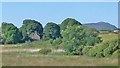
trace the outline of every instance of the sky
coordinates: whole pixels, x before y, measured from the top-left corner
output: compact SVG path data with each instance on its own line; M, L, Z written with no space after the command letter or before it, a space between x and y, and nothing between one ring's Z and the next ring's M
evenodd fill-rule
M13 23L15 26L20 27L22 26L23 20L28 19L30 19L38 21L44 26L45 26L45 24L49 22L53 22L59 24L65 19L68 18L73 18L77 20L83 24L84 23L94 23L102 21L107 22L113 25L118 26L118 3L116 2L3 2L2 5L2 21L4 22Z
M67 1L72 2L116 2L120 1L120 0L0 0L3 2L29 2L27 1L32 2L69 2Z

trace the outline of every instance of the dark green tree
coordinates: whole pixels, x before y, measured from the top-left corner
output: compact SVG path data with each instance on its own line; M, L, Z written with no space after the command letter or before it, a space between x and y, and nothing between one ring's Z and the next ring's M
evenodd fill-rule
M64 20L60 25L61 30L65 30L68 26L79 25L83 25L81 23L76 20L71 18L68 18Z
M61 36L60 31L60 27L56 24L52 22L50 22L45 25L43 33L44 33L43 38L46 39L54 39L62 37Z
M22 34L20 33L18 28L12 24L11 23L7 23L3 22L2 25L2 37L5 44L15 44L20 42L22 37Z
M42 23L41 25L38 21L27 19L23 21L23 24L21 28L20 29L21 33L22 32L23 37L22 40L24 41L33 40L35 39L30 36L32 36L36 35L35 34L39 36L41 39L43 35L43 28Z

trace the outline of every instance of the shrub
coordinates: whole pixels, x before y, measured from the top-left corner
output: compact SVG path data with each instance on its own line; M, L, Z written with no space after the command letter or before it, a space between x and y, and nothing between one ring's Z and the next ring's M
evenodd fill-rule
M101 52L100 52L96 54L96 57L99 58L104 57L103 53Z
M115 40L104 42L101 44L95 46L89 50L89 56L96 57L110 57L116 50L120 49L118 46L118 39Z
M98 56L96 57L102 57L103 55L103 50L109 46L108 42L106 43L105 43L98 45L95 46L89 50L89 56L93 57ZM102 56L100 56L100 55L101 55Z
M114 51L116 51L118 48L118 41L116 40L114 40L110 42L108 47L104 50L104 56L106 56L107 57L112 55Z
M89 55L89 50L93 47L91 46L84 46L83 51L82 49L82 54L85 55Z
M62 42L61 38L56 38L55 40L51 40L52 47L53 46L57 46L61 44Z
M53 44L53 41L55 40L51 39L49 40L50 44Z
M51 52L53 51L50 49L44 49L46 48L42 49L39 51L40 53L46 55Z
M112 57L117 57L117 59L120 54L120 49L116 50L112 55Z

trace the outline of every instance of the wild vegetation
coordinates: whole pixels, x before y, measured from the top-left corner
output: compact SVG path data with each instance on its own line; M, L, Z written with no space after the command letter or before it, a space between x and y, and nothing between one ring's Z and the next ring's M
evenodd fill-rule
M2 52L3 61L2 59L3 66L9 65L12 66L10 65L27 66L52 66L50 65L55 66L113 66L118 65L118 50L115 51L111 56L105 57L100 57L102 58L96 57L92 57L88 56L87 52L88 54L89 52L87 51L93 47L94 46L85 46L82 51L82 53L85 55L66 55L66 53L62 52L54 52L49 50L51 49L56 51L56 47L54 45L54 47L49 43L51 42L46 41L38 40L40 41L35 41L30 43L16 44L12 45L14 44L8 44L3 47L2 48L3 54ZM101 37L102 40L106 42L108 41L117 39L118 35L116 34L100 34L99 37ZM96 44L95 46L101 45L103 42ZM57 48L62 49L61 44L60 46L59 44ZM43 52L42 54L39 49L41 48ZM45 52L43 51L45 48ZM47 52L47 54L44 53ZM36 50L38 51L33 51ZM11 64L10 62L11 60ZM19 60L20 59L22 60Z
M71 18L67 18L60 24L59 25L55 23L51 22L49 22L43 27L41 23L37 21L27 19L23 21L23 25L19 28L18 28L11 23L7 23L3 22L2 25L1 43L2 44L4 44L3 51L3 56L7 58L8 55L12 57L10 54L14 54L16 57L17 60L18 58L18 57L22 58L22 57L16 55L20 54L25 57L27 58L28 55L34 55L32 56L38 55L41 57L42 55L47 56L47 55L51 56L77 56L77 58L75 57L73 58L78 59L78 56L86 56L91 58L93 57L97 59L98 58L119 57L118 56L119 51L120 53L120 46L119 48L120 40L119 38L118 40L118 34L115 33L101 34L97 29L88 27L82 24L76 20ZM101 65L94 62L96 62L97 61L93 62L93 65ZM55 57L57 60L62 60L60 59L59 59ZM86 63L88 61L89 59L84 63ZM3 60L6 64L7 62ZM114 65L115 65L115 61L113 64ZM75 65L79 65L79 62L78 64ZM18 49L17 51L15 50ZM6 52L9 52L9 54L8 53ZM32 58L34 57L29 57ZM116 59L115 60L117 63ZM68 59L67 57L66 59ZM113 63L109 63L111 64ZM107 65L109 65L108 63ZM37 50L34 50L35 49ZM106 63L106 60L105 61Z

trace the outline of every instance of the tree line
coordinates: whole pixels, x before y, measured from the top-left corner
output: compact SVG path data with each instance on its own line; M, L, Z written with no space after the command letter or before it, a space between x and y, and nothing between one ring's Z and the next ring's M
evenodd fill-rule
M37 21L33 20L27 19L23 21L23 25L19 28L18 28L14 25L12 23L8 23L4 22L2 24L2 33L1 35L2 39L2 43L5 44L9 44L24 43L26 41L32 41L42 39L48 40L50 39L63 38L63 39L67 37L70 34L71 38L70 39L71 41L72 37L72 36L76 36L75 35L71 35L72 34L76 34L78 32L80 35L81 33L80 37L79 35L77 35L78 37L75 38L85 37L84 38L87 36L82 36L82 35L86 35L84 34L81 34L87 32L86 34L87 35L88 33L92 33L88 35L90 35L91 35L91 37L91 39L93 34L93 37L97 37L97 30L92 28L87 28L89 27L82 26L82 24L76 20L71 18L66 18L68 19L65 19L62 23L58 25L58 24L52 22L48 22L45 26L44 29L41 23ZM74 29L78 30L79 31L74 31ZM70 29L71 31L71 32L69 31ZM68 31L68 35L67 33ZM36 38L35 36L36 34ZM66 34L67 36L65 36ZM89 38L90 36L88 36ZM67 40L69 40L68 38Z
M15 44L19 43L32 42L38 40L46 41L50 42L51 45L54 46L62 45L64 49L66 54L69 55L85 55L92 56L103 57L111 55L115 52L115 54L117 53L119 48L117 43L119 42L116 40L111 41L110 43L108 42L106 42L98 46L93 46L96 45L98 43L102 42L101 38L98 36L99 32L94 28L90 28L86 26L81 24L80 22L76 20L71 18L66 18L61 24L57 24L53 22L49 22L43 27L41 23L37 21L29 19L25 19L23 22L23 25L19 28L18 28L14 25L12 23L8 23L4 22L2 24L2 32L0 37L1 39L1 44Z

